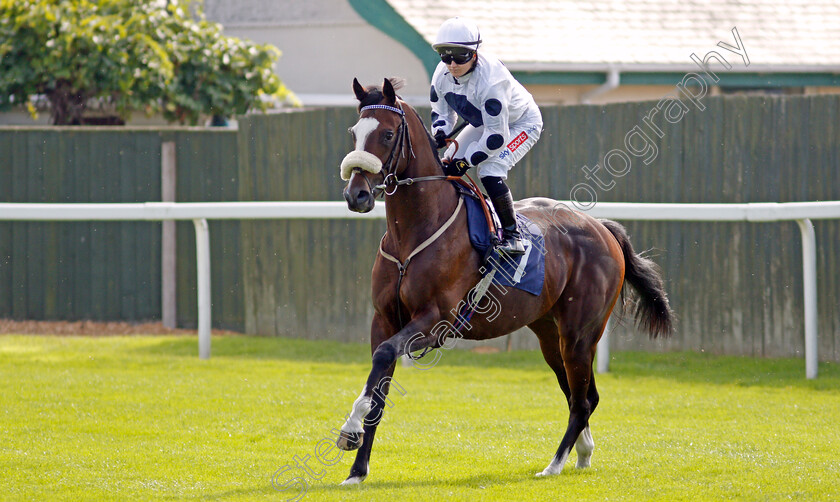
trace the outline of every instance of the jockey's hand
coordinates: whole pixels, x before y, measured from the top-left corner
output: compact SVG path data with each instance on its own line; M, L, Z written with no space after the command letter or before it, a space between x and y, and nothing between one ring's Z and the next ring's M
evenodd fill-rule
M471 166L469 164L465 159L461 158L455 158L457 159L445 160L443 161L444 171L448 176L456 176L461 177L468 171Z
M440 149L446 146L446 142L447 136L443 130L439 130L435 133L434 137L436 148Z

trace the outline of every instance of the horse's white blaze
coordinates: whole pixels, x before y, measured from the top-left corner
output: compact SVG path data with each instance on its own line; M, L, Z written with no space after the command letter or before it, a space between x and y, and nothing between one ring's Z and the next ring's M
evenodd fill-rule
M590 467L592 454L594 450L595 445L588 425L580 434L575 444L575 448L577 453L577 457L576 468L585 468Z
M368 137L379 125L379 123L377 119L370 117L365 118L361 118L352 128L353 133L356 141L355 148L356 151L363 151Z
M359 397L355 400L351 412L341 430L342 432L355 433L359 433L363 432L363 421L365 417L371 409L371 398L365 396L367 388L365 387Z
M362 118L351 128L355 138L355 150L348 153L342 161L340 168L341 174L341 178L348 182L355 167L376 174L382 169L382 163L378 157L364 150L365 145L370 134L378 128L379 124L377 119L371 117Z

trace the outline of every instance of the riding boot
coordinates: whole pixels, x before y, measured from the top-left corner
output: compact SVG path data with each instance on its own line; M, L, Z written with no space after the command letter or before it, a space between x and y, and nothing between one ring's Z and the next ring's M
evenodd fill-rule
M503 241L498 250L511 256L524 254L525 250L524 243L520 234L517 229L515 213L513 206L512 194L508 191L502 196L491 198L494 207L498 215L503 228Z

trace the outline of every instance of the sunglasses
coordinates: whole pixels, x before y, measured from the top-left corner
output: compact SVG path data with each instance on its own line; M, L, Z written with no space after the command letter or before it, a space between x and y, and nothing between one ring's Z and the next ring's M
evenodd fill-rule
M465 64L472 60L473 54L474 56L474 51L467 51L451 54L440 54L441 61L448 65L453 62L459 65Z

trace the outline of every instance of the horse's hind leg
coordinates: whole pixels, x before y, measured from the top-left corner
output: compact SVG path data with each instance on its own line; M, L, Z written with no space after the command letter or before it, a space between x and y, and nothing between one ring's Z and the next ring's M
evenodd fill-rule
M569 405L571 395L563 360L560 350L560 346L559 335L557 327L553 320L543 318L529 325L529 327L537 336L539 340L542 353L546 362L556 375L559 384L566 398L567 405Z
M559 331L554 321L544 318L528 326L537 335L544 358L546 362L556 374L558 382L566 397L567 405L571 406L571 392L560 348ZM575 443L575 447L577 454L577 462L576 467L581 468L589 467L594 449L594 443L588 424L579 435ZM590 415L597 404L598 399L597 390L592 379L587 396L591 403Z
M591 333L581 333L569 332L560 336L558 353L562 359L569 390L568 395L570 415L567 429L551 462L539 475L559 474L567 460L573 446L577 448L578 456L577 468L589 467L594 444L588 425L589 418L597 405L598 396L593 377L592 366L598 334Z
M590 467L592 454L595 446L591 433L588 421L585 427L578 437L575 443L575 448L577 455L576 468L585 468ZM593 375L590 381L589 390L587 397L590 404L590 415L594 412L599 399Z

